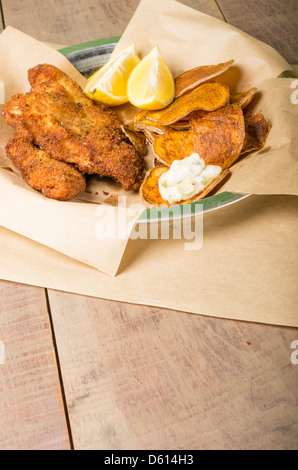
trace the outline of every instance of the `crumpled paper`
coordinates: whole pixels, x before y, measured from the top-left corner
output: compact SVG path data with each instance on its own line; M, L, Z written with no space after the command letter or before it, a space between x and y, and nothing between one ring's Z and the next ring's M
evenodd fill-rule
M172 70L174 75L201 64L205 65L235 59L235 65L219 79L230 85L233 91L242 91L255 85L259 90L259 97L254 110L262 112L270 122L272 128L265 148L242 158L232 168L232 176L221 189L242 193L269 194L297 194L297 162L295 149L297 145L297 106L291 102L291 79L276 79L283 71L292 68L273 48L224 23L171 0L161 0L157 2L143 0L132 19L115 50L115 54L135 41L141 58L157 44ZM64 203L47 199L29 187L19 176L5 154L4 145L14 132L0 117L0 225L104 272L111 275L116 274L134 223L144 208L137 193L126 194L116 183L94 177L85 193L70 202ZM0 36L0 80L5 84L5 102L15 93L28 91L27 69L40 63L50 63L60 68L84 87L85 79L60 53L15 29L8 26ZM121 229L114 230L114 239L106 226L111 219ZM148 167L152 162L152 154L149 149L147 160Z

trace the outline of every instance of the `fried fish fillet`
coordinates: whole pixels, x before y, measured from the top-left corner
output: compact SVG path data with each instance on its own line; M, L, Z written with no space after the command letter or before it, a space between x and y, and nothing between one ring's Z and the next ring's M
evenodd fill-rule
M20 172L22 176L28 183L31 187L42 192L46 197L63 201L70 200L85 190L86 184L83 174L72 165L67 163L56 160L52 158L43 150L37 147L31 142L23 137L16 135L10 139L6 145L6 153L12 161L15 166Z
M122 184L125 190L137 190L143 180L145 173L144 159L138 153L120 128L122 124L114 112L103 105L95 103L85 95L77 83L57 68L48 64L41 64L28 71L28 79L31 86L30 92L16 95L4 106L3 113L6 123L14 127L17 133L43 149L52 157L58 160L74 164L83 173L91 174L95 173L104 176L110 177Z

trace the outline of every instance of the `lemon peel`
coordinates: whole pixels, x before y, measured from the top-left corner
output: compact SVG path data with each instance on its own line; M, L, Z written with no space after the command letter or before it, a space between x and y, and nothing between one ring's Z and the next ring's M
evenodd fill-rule
M173 100L175 96L175 85L173 76L166 62L162 56L158 46L155 46L147 56L143 58L139 64L134 68L129 78L127 88L127 93L129 102L140 109L151 110L156 110L161 109L169 105Z
M110 106L116 106L128 102L127 89L128 80L133 70L141 61L137 52L135 43L130 45L130 46L108 62L90 77L84 90L85 94L94 101L103 103Z

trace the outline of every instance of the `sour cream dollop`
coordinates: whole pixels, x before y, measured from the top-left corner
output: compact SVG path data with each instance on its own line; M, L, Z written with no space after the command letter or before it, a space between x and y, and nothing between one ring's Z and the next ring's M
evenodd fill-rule
M167 172L163 173L159 180L159 190L162 198L172 204L191 198L199 193L209 185L212 181L218 177L222 170L220 166L212 165L206 165L203 159L196 153L194 153L188 157L181 160L174 160L170 168Z

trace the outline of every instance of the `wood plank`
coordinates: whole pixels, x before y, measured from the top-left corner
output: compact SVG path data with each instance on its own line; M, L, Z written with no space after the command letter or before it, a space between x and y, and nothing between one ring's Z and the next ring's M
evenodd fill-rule
M1 450L20 450L69 449L70 445L56 361L44 290L40 288L0 281L0 332L1 352L0 369L0 446Z
M216 0L227 22L253 36L270 45L275 49L290 63L294 64L298 63L297 35L298 25L298 4L297 0L252 0L248 1L244 0Z
M42 41L53 43L59 43L71 45L100 38L118 36L122 34L141 0L106 0L102 3L95 0L38 0L38 9L36 0L2 0L5 24L12 26ZM205 0L196 1L192 0L185 0L181 2L213 16L222 17L215 1Z
M223 19L223 16L215 0L178 0L179 2L196 10L201 11L201 12L217 18L219 19Z
M297 336L297 330L185 314L174 311L125 304L58 292L49 291L75 449L221 449L293 449L297 446L298 432L297 384L298 370L290 361L291 343Z
M58 371L44 289L20 285L0 280L0 450L45 449L51 450L58 449L67 450L71 448L62 397ZM0 14L0 32L3 31L3 22Z
M1 0L0 1L0 34L3 30L3 26L2 13Z

